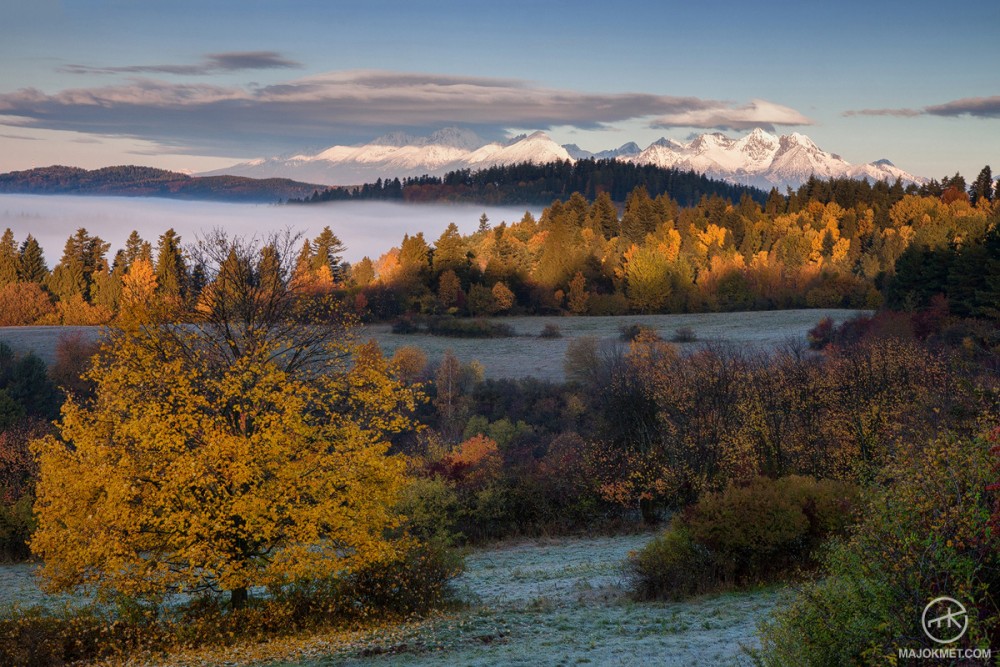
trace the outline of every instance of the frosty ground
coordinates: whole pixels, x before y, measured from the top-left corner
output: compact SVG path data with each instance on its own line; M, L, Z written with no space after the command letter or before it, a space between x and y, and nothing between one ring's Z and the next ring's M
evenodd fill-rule
M422 334L400 335L392 334L390 324L366 325L357 332L359 340L375 339L388 356L404 345L424 349L432 363L438 361L446 350L452 350L462 362L479 361L483 366L486 378L518 378L528 376L558 382L565 381L563 365L567 344L576 337L593 336L601 340L619 340L619 328L632 324L642 324L654 329L666 340L671 340L680 328L689 328L697 341L681 344L682 350L689 351L705 344L729 344L743 347L770 350L790 340L805 344L807 332L822 318L829 317L838 323L857 315L859 311L842 309L802 309L796 310L719 313L643 315L594 317L507 317L494 320L511 326L517 335L509 338L477 339L452 338ZM49 364L54 360L56 345L61 335L77 332L88 338L97 338L101 327L52 327L0 327L0 341L5 341L18 351L33 350ZM539 333L549 324L557 326L561 334L560 338L540 338Z
M471 605L467 613L400 630L392 636L365 638L327 657L282 663L288 667L317 667L336 664L361 665L571 665L575 664L618 665L653 664L661 665L740 664L749 662L742 647L756 645L756 624L772 610L787 592L782 588L702 598L682 603L638 603L628 599L623 564L629 552L639 548L651 538L647 535L545 540L473 552L466 560L467 572L454 584Z
M466 560L466 572L453 582L455 593L465 604L453 611L376 631L325 634L279 639L267 644L196 650L129 664L182 665L278 665L282 667L462 665L636 665L734 665L750 663L742 648L756 646L756 626L790 593L788 588L773 588L699 598L681 603L641 603L630 600L623 565L630 551L639 549L651 538L650 534L620 536L546 539L487 547L471 551ZM24 602L44 601L30 580L30 565L3 567L0 592L5 603L13 597Z

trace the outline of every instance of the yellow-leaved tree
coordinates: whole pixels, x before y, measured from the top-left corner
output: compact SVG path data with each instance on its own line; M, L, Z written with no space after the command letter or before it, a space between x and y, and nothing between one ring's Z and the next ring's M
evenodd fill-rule
M414 392L395 380L376 345L355 345L345 319L336 313L327 298L298 294L291 278L292 238L244 241L216 231L191 251L209 280L195 310L180 312L175 302L160 306L148 303L108 334L88 376L96 384L96 399L83 403L70 398L63 408L57 434L35 443L41 466L36 507L38 526L30 547L44 562L42 576L50 589L65 590L80 587L107 598L119 595L155 598L173 592L228 591L234 608L242 607L252 586L278 586L347 573L393 558L400 544L387 537L398 520L392 508L405 481L403 461L387 454L389 434L411 427L408 415L414 406Z

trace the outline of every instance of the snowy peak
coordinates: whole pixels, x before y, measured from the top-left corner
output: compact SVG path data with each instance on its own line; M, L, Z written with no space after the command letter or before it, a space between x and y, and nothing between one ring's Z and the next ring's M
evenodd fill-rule
M562 146L540 131L516 136L502 142L488 142L470 130L452 127L439 130L426 137L417 137L401 132L388 133L366 144L351 146L333 146L313 155L298 155L288 158L257 159L208 174L229 174L261 178L284 177L301 181L337 185L352 185L384 178L437 175L460 169L476 169L527 162L543 164L559 160L612 159L699 172L713 178L763 188L797 186L814 176L821 178L844 177L921 183L925 180L907 173L885 159L854 166L835 154L822 150L807 136L799 133L777 136L757 127L742 137L734 138L718 132L700 135L685 143L663 137L643 149L633 141L614 149L591 153L572 143Z

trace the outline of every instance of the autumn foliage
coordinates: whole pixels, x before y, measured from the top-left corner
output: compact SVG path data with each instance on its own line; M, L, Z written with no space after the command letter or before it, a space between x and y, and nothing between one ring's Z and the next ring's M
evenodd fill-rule
M253 247L219 237L205 252L217 260L213 286L216 295L197 326L138 318L109 334L86 377L94 383L94 400L66 400L57 434L36 443L41 469L36 508L39 525L30 545L44 561L43 575L50 589L85 587L102 595L156 598L168 592L230 591L235 607L244 604L250 586L285 586L305 580L345 575L372 562L390 561L401 546L386 537L399 521L392 509L404 481L403 461L387 455L389 435L408 427L415 396L390 376L387 362L374 345L356 345L342 326L307 327L299 324L295 293L283 286L244 282L243 267L255 272Z

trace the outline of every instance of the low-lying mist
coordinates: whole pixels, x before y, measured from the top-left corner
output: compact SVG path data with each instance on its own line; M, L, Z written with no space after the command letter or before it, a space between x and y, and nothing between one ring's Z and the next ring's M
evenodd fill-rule
M182 201L154 198L17 195L0 195L0 229L11 228L19 245L31 233L42 246L50 269L59 261L67 238L80 227L112 244L109 259L122 247L131 230L136 229L143 238L155 246L159 235L171 227L180 235L184 244L192 243L213 228L220 228L232 235L251 237L289 229L313 238L328 225L347 247L344 259L353 263L366 255L374 259L393 246L398 246L404 234L422 232L431 245L450 223L454 222L464 235L477 230L480 216L485 212L492 225L519 221L528 209L537 217L540 207L510 207L464 204L414 204L379 202L340 202L299 206Z

